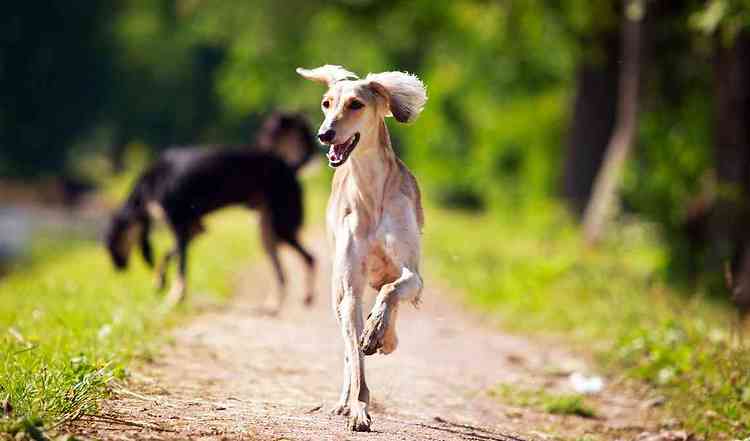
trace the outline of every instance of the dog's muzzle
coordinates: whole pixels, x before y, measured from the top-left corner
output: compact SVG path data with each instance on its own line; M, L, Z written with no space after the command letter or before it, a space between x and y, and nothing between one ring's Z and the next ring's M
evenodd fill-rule
M335 168L344 164L358 143L360 138L360 133L356 133L343 143L339 144L331 144L327 156L330 167Z

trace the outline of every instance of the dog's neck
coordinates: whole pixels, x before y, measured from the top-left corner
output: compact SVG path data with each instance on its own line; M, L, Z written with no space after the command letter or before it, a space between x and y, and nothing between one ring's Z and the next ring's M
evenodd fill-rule
M345 180L351 180L351 183L339 189L346 192L345 196L351 204L363 209L373 217L379 216L382 209L382 205L389 177L398 169L398 165L395 153L392 148L389 134L384 120L381 119L379 124L367 131L360 132L360 144L355 150L347 162L341 167Z

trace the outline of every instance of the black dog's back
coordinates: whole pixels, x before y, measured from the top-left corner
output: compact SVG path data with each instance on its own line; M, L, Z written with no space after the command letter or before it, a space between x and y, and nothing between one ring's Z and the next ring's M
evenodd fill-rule
M272 261L282 293L285 280L277 252L279 243L287 243L303 257L307 271L308 291L305 297L306 304L312 301L315 258L299 243L298 234L304 218L301 186L295 173L310 157L304 155L295 162L286 161L272 150L261 151L244 147L240 148L176 148L165 151L156 161L141 174L124 205L114 214L107 237L107 245L116 267L125 268L133 239L137 237L145 260L152 264L153 258L149 237L152 216L163 217L175 237L175 246L156 267L159 286L164 286L167 265L174 256L178 259L179 276L167 297L169 304L182 300L185 290L188 245L195 236L205 230L201 220L206 214L231 205L239 205L260 211L261 243ZM298 129L282 125L270 135L271 139L280 139L279 145L292 148L300 138L286 136Z
M302 192L294 171L282 160L270 154L240 149L185 148L168 150L144 173L138 183L135 191L144 195L144 200L158 203L164 210L170 222L176 227L189 224L206 214L229 205L244 205L254 209L264 204L270 209L275 231L284 239L297 232L303 222Z

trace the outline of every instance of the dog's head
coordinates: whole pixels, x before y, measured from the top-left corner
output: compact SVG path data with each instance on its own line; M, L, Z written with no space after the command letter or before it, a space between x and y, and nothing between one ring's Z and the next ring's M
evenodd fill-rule
M113 263L117 270L123 270L127 268L130 252L134 244L137 240L142 226L131 214L127 208L123 208L115 213L111 220L106 236L106 245Z
M279 156L291 167L297 169L305 164L315 152L316 146L312 130L304 116L298 113L288 113L278 112L272 114L265 119L258 133L256 143L261 150L270 152Z
M363 133L379 130L380 122L384 117L392 116L399 122L406 123L414 121L422 110L427 98L424 84L414 75L401 72L386 72L375 74L368 74L365 79L358 79L357 75L340 66L327 65L313 69L298 68L296 72L305 78L326 84L329 90L324 94L321 105L325 118L318 132L318 139L330 147L327 155L330 167L337 167L345 163L357 146Z

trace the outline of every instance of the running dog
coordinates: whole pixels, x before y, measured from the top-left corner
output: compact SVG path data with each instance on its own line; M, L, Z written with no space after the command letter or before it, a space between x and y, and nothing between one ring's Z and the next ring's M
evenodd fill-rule
M302 189L296 175L298 170L309 158L315 147L311 132L301 117L276 115L267 121L260 136L258 149L178 148L168 150L140 176L126 201L113 217L106 237L107 247L116 268L121 270L127 267L129 254L134 243L139 242L142 256L149 266L154 267L153 253L149 238L154 219L164 219L175 239L175 247L156 265L157 285L161 290L165 285L167 266L174 257L178 258L179 273L165 300L167 306L173 306L184 299L186 291L187 252L189 243L196 235L205 231L202 221L203 216L226 206L239 205L259 210L262 244L273 265L278 283L278 295L274 305L269 312L277 313L285 298L285 277L276 250L279 243L286 243L296 250L304 260L306 268L306 283L305 304L311 304L313 300L315 259L298 241L298 234L303 221ZM292 141L300 142L295 151L301 151L290 164L270 151L278 140L285 140L284 152L293 151Z
M387 355L397 347L396 321L399 304L405 301L418 305L423 285L419 272L421 231L424 223L420 192L416 179L394 152L384 118L390 116L403 123L414 121L422 110L427 98L424 84L415 76L400 72L387 72L368 75L363 79L339 66L326 65L312 70L298 68L297 72L305 78L325 84L328 88L322 99L323 122L318 133L319 140L330 147L327 156L330 167L336 168L326 218L333 255L332 292L334 309L345 343L343 388L338 402L332 413L349 415L349 429L356 431L370 431L371 418L368 412L369 392L365 379L363 355L370 355L378 351ZM379 292L365 324L362 315L362 295L366 283Z

